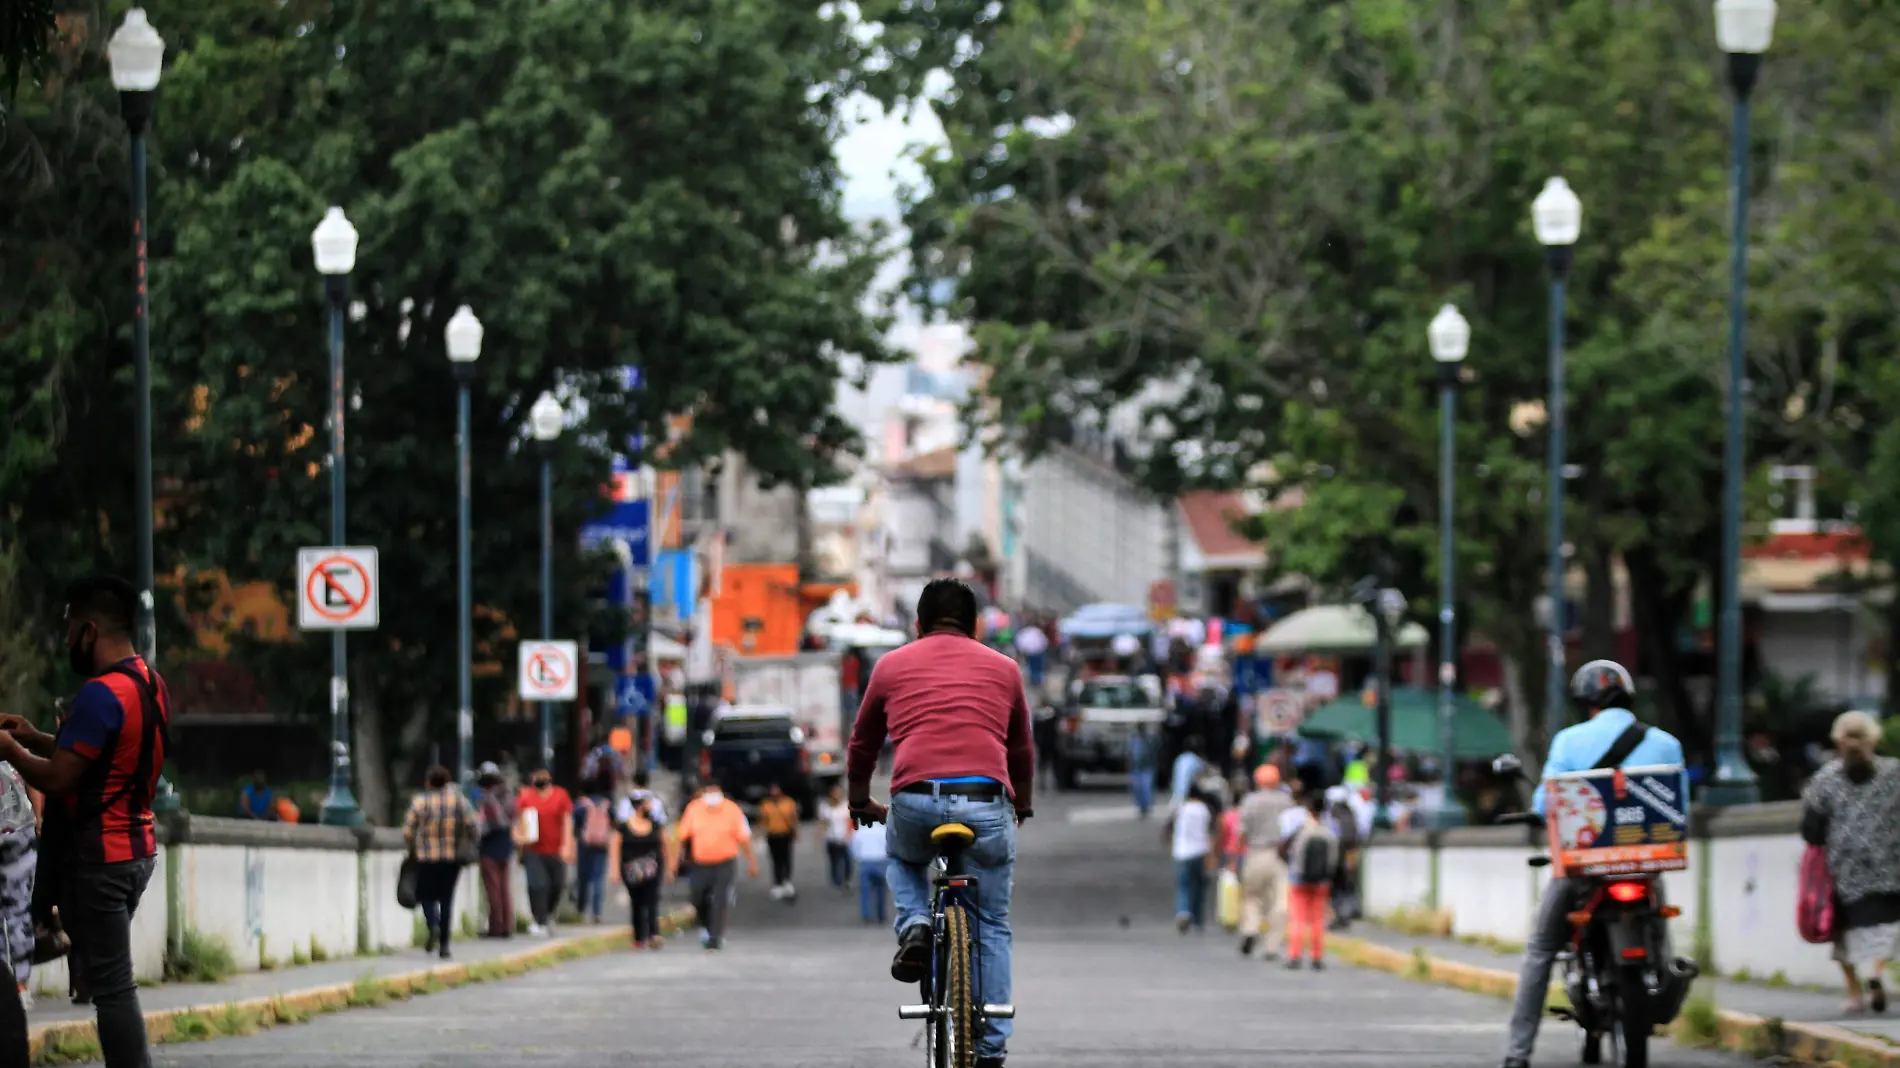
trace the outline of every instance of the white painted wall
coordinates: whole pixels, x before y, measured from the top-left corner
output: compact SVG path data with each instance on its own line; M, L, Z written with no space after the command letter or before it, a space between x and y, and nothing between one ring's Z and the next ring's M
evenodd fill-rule
M1683 912L1671 925L1677 953L1691 956L1700 915L1699 881L1707 880L1710 913L1707 920L1716 971L1728 976L1744 970L1763 979L1778 972L1796 984L1838 985L1839 975L1826 946L1813 946L1799 939L1795 926L1799 866L1804 847L1797 833L1798 803L1734 808L1708 821L1707 834L1691 843L1691 870L1664 876L1665 898ZM1482 935L1519 943L1526 940L1548 870L1527 867L1533 848L1522 843L1522 832L1485 829L1445 832L1434 849L1423 834L1393 835L1371 849L1365 862L1364 894L1367 912L1375 917L1406 908L1424 908L1432 902L1432 864L1438 865L1438 907L1451 912L1454 935Z
M1176 563L1170 506L1139 490L1106 460L1075 449L1058 446L1025 468L1021 509L1025 555L1062 569L1077 588L1067 594L1038 570L1034 560L1027 564L1025 600L1038 607L1070 610L1086 599L1145 605L1150 582L1174 576Z
M399 835L377 831L373 847L360 853L355 833L327 828L301 827L193 817L184 842L162 848L132 924L134 975L142 981L158 981L164 975L169 899L168 867L175 859L183 927L220 940L229 947L239 970L257 970L264 955L286 965L297 952L309 957L313 943L333 960L357 955L359 907L367 907L371 948L411 946L416 914L395 903L402 854ZM462 872L456 896L457 925L481 922L479 874L472 866ZM47 996L62 997L67 989L66 962L60 960L35 969L32 986ZM516 912L525 915L527 898L523 869L511 866Z

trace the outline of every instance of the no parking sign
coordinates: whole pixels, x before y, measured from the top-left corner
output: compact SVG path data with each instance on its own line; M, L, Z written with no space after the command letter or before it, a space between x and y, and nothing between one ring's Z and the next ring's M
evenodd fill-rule
M578 697L578 643L573 641L523 641L519 648L519 694L523 699L533 701L572 701Z

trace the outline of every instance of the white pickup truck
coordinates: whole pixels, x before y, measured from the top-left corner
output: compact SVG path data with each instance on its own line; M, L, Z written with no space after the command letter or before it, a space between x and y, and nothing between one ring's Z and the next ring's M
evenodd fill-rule
M1070 688L1070 699L1062 717L1056 765L1059 786L1072 789L1080 772L1126 772L1129 741L1139 723L1147 723L1158 736L1166 717L1159 680L1147 675L1138 679L1120 675L1103 675L1075 681Z

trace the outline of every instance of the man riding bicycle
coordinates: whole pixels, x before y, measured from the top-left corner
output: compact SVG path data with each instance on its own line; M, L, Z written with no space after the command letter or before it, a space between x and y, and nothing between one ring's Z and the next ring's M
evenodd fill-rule
M1009 914L1017 825L1030 816L1035 767L1029 708L1017 662L976 640L978 608L975 594L961 582L943 578L927 584L917 604L917 640L879 657L863 695L848 748L847 772L849 809L860 822L887 821L887 879L895 908L898 949L890 970L894 980L912 984L923 982L931 960L930 886L926 869L933 856L931 832L943 824L960 823L975 831L975 839L961 854L962 869L977 880L973 905L981 1003L1006 1004L1011 1001L1011 936ZM1012 1021L987 1016L975 1047L977 1068L1002 1068ZM896 748L889 808L870 798L870 781L887 734Z
M1683 764L1682 744L1666 730L1642 725L1628 708L1635 688L1628 672L1616 661L1598 660L1583 665L1572 677L1569 688L1571 701L1585 717L1585 721L1562 730L1553 738L1542 778L1603 767L1635 767ZM1510 1024L1503 1068L1528 1068L1544 1007L1556 955L1569 941L1573 930L1569 917L1583 883L1577 879L1552 879L1546 887L1525 952ZM1545 792L1541 783L1535 792L1532 808L1540 817L1545 811Z

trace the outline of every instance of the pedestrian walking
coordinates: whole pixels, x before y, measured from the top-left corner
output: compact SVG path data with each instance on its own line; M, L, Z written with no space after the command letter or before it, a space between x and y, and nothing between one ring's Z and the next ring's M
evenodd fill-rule
M416 898L427 929L425 952L438 952L441 959L450 959L450 931L454 917L453 900L463 854L473 852L477 837L477 815L447 768L439 765L428 768L425 779L426 791L414 799L404 821L403 833L406 845L417 866Z
M1022 658L1028 685L1040 701L1046 675L1048 640L1043 630L1033 622L1027 622L1015 635L1015 650Z
M34 896L35 923L45 926L48 943L57 941L49 911L56 904L70 940L70 967L95 1008L102 1058L107 1068L149 1068L149 1043L133 970L130 926L156 863L155 823L151 807L163 763L170 753L168 726L172 706L164 679L136 653L132 643L138 593L121 579L100 577L75 582L67 591L65 637L69 666L85 680L56 735L45 734L18 716L0 717L0 760L10 764L26 784L47 794ZM7 1028L15 998L0 1003L0 1030Z
M583 795L574 808L573 821L578 843L576 851L575 901L577 910L589 923L600 924L604 905L605 879L610 847L615 836L612 795L616 780L612 773L602 769L583 788Z
M818 807L820 830L827 856L830 884L841 893L848 892L852 874L852 855L850 843L852 835L852 823L842 784L834 784Z
M1128 773L1131 793L1140 818L1149 819L1153 806L1156 766L1159 753L1159 737L1148 722L1138 722L1128 742Z
M1201 755L1202 741L1198 735L1191 735L1186 740L1181 751L1174 760L1171 773L1171 810L1177 810L1186 803L1191 791L1207 769L1207 764Z
M859 903L861 918L866 925L888 922L887 846L886 825L881 822L854 829L850 842L851 854L857 865Z
M1865 712L1851 711L1838 716L1831 731L1838 757L1816 773L1806 789L1801 834L1807 844L1823 846L1835 891L1834 957L1844 976L1848 1014L1886 1011L1889 998L1883 980L1889 962L1900 958L1900 847L1893 830L1900 825L1900 760L1875 754L1882 737L1879 723Z
M769 787L767 797L760 802L760 816L765 830L772 867L772 887L770 893L773 899L790 903L797 897L793 879L793 863L799 825L799 804L784 792L781 784L775 782Z
M31 1003L29 988L35 945L32 903L38 833L36 808L32 793L13 766L0 762L0 933L4 934L9 975L0 980L0 1068L24 1068L29 1062L29 1042L26 1012Z
M718 784L708 784L682 812L678 824L678 846L669 862L669 877L676 875L683 857L691 863L690 885L704 949L715 950L722 948L736 881L738 858L745 857L748 879L756 879L759 871L750 825L736 803L726 799Z
M1302 966L1302 954L1310 950L1311 967L1316 971L1323 969L1327 905L1332 877L1338 863L1338 837L1324 820L1325 802L1322 792L1309 792L1301 812L1302 816L1300 827L1289 840L1287 850L1289 887L1288 955L1287 968L1296 970Z
M551 937L553 912L562 895L568 864L576 858L577 851L571 825L574 807L567 790L554 784L549 769L536 769L529 787L523 789L517 801L519 820L517 835L527 880L531 919L530 934L540 937Z
M511 873L515 850L513 837L516 818L514 798L498 765L487 761L478 768L477 783L480 790L479 802L476 807L479 842L479 869L487 919L484 936L488 938L511 938L514 933L514 903L512 897Z
M649 772L643 768L635 770L630 777L631 785L627 796L617 803L615 811L615 824L623 823L630 816L633 803L648 802L648 817L664 828L668 822L668 811L664 799L655 791L651 789Z
M1286 895L1286 865L1281 855L1282 825L1287 814L1297 808L1295 800L1283 785L1278 767L1263 763L1254 772L1254 790L1245 798L1239 809L1240 836L1244 857L1241 870L1242 909L1239 928L1241 953L1248 956L1264 943L1264 958L1270 961L1278 959L1284 939L1286 921L1281 904Z
M663 828L653 817L658 800L649 799L639 802L627 802L624 819L618 824L620 876L630 898L633 949L660 949L665 942L659 931L659 903L667 872L677 866L671 863Z
M1325 791L1330 824L1339 838L1339 863L1332 883L1331 900L1333 915L1332 930L1342 932L1348 930L1352 921L1359 917L1357 882L1363 839L1360 832L1357 814L1348 801L1345 787L1332 787Z
M1209 881L1217 862L1213 848L1213 814L1208 801L1198 789L1190 789L1185 800L1174 814L1171 827L1173 860L1176 868L1176 927L1182 933L1205 929L1205 915Z

